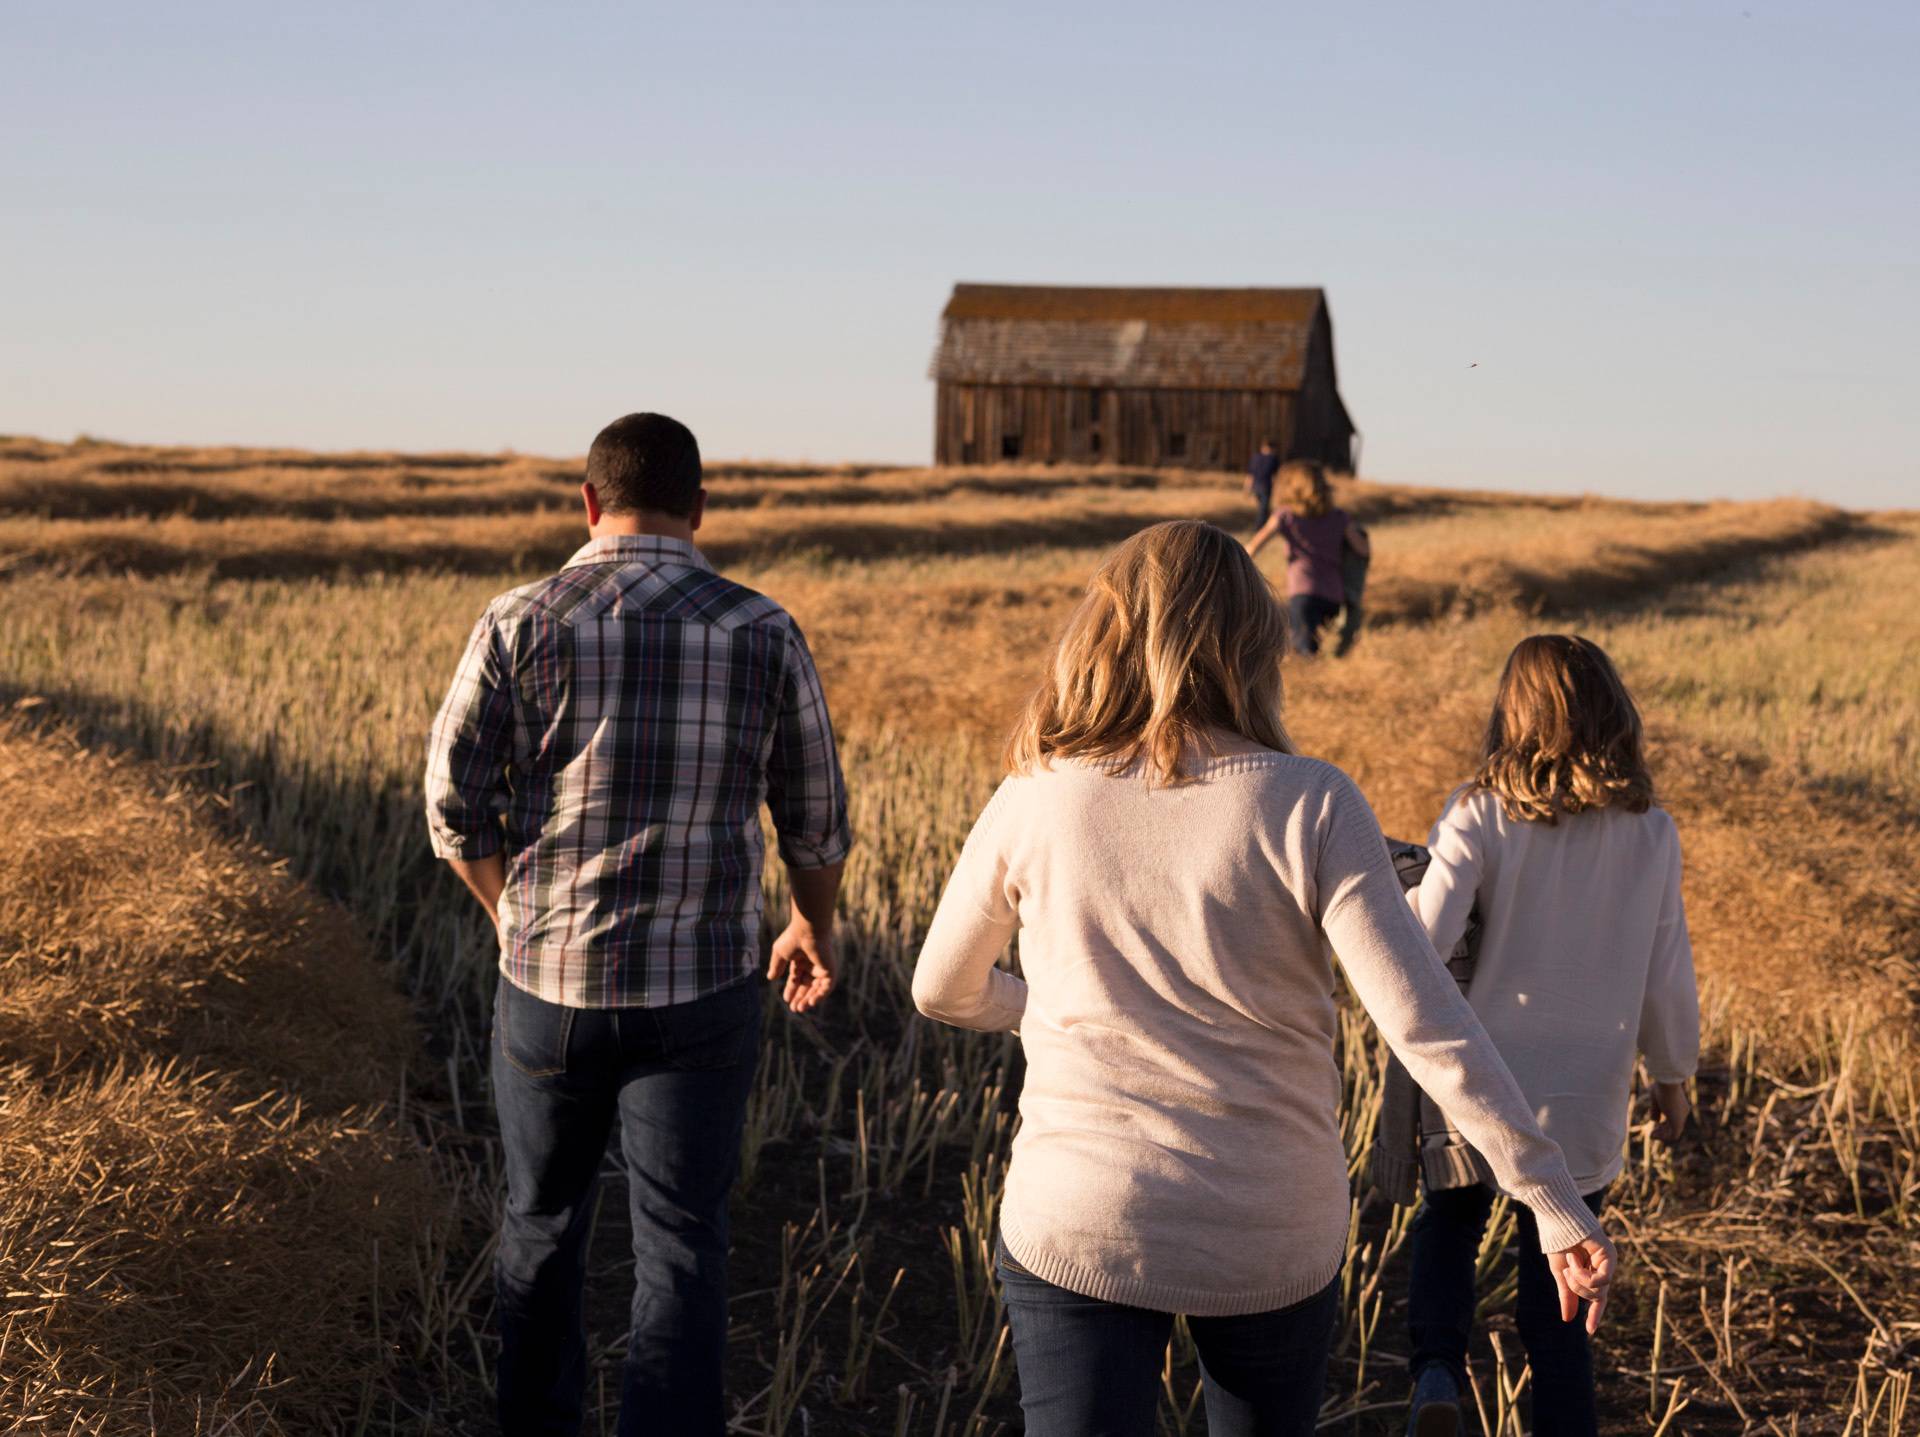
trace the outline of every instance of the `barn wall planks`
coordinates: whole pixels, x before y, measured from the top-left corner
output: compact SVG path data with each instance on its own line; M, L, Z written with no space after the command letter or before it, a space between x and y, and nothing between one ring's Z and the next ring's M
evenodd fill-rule
M1343 467L1350 461L1353 427L1336 388L1331 324L1324 293L1318 288L1121 288L960 283L943 311L941 340L929 370L937 384L935 456L943 464L1050 462L1239 467L1265 437L1287 457L1313 457Z
M1263 439L1272 439L1281 454L1321 458L1337 465L1347 462L1347 443L1319 396L1262 390L1106 389L1077 386L940 383L936 403L936 462L945 465L1021 462L1111 463L1234 470L1244 465Z

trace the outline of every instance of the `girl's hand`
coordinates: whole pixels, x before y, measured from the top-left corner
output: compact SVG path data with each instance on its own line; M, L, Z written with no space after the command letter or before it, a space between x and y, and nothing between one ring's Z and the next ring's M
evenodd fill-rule
M1656 1119L1652 1132L1655 1139L1669 1145L1675 1143L1684 1129L1690 1116L1692 1106L1685 1082L1655 1083L1652 1090L1652 1104Z
M1604 1313L1617 1261L1614 1245L1603 1232L1568 1249L1545 1254L1559 1293L1562 1321L1573 1321L1578 1317L1581 1301L1588 1302L1585 1327L1590 1335L1597 1331Z

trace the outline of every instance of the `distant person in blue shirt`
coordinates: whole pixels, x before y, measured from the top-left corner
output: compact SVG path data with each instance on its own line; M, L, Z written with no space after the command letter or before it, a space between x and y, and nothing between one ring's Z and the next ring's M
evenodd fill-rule
M1250 461L1246 489L1254 497L1258 513L1257 526L1265 526L1269 516L1274 478L1282 462L1272 439L1263 439L1257 452Z

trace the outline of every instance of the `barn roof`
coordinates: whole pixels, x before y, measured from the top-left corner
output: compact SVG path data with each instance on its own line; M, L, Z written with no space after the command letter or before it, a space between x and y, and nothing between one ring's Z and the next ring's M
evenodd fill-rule
M1081 384L1119 387L1215 389L1298 389L1303 379L1310 336L1325 304L1320 289L1128 288L958 284L943 314L943 336L932 366L932 378L972 383Z

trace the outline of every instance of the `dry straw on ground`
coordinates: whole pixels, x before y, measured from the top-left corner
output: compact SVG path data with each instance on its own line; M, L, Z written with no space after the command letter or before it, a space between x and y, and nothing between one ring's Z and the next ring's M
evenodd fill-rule
M1629 1256L1622 1293L1599 1349L1608 1431L1897 1433L1911 1380L1920 1312L1907 1278L1920 1262L1920 1107L1914 1078L1917 832L1920 617L1897 591L1920 563L1920 527L1899 516L1853 516L1818 505L1641 505L1351 484L1343 497L1375 525L1374 629L1353 659L1290 668L1290 727L1305 746L1353 771L1390 830L1417 837L1465 769L1499 661L1516 637L1548 625L1592 632L1616 653L1653 717L1659 776L1689 855L1688 897L1709 1011L1699 1130L1672 1160L1636 1138L1612 1208ZM1017 1044L944 1030L912 1015L905 978L951 857L995 778L994 741L1104 545L1136 524L1181 513L1248 527L1233 477L1033 469L817 473L755 465L717 473L710 547L734 575L785 600L809 630L845 737L859 833L843 904L847 985L821 1020L776 1019L749 1119L748 1172L736 1225L735 1431L985 1435L1015 1417L986 1254L1019 1077ZM578 543L566 497L577 467L536 460L24 447L38 457L0 459L0 496L37 483L35 509L0 522L0 684L161 763L196 766L181 785L221 795L224 815L341 899L431 1014L450 1117L484 1135L485 934L468 901L422 851L417 788L423 728L479 605ZM1396 1430L1406 1347L1398 1330L1406 1222L1363 1200L1357 1211L1327 1418L1359 1433ZM486 1308L472 1284L485 1192L465 1193L471 1223L426 1266L432 1354L408 1372L420 1392L445 1396L484 1377ZM626 1265L615 1193L595 1253L596 1415L610 1410ZM1475 1353L1487 1432L1517 1433L1525 1380L1509 1327ZM1343 1127L1357 1156L1375 1113L1378 1050L1359 1013L1348 1012ZM1166 1372L1163 1431L1198 1432L1191 1345L1177 1342ZM138 485L225 484L229 508L193 507ZM180 1369L170 1379L209 1392L210 1369Z
M270 856L232 842L184 775L165 779L58 735L30 734L17 723L0 725L0 974L0 1063L6 1074L0 1109L0 1303L0 1431L142 1433L347 1431L373 1411L407 1349L407 1311L420 1305L410 1261L423 1233L448 1217L431 1172L390 1109L416 1040L408 1010L340 912L305 893Z

